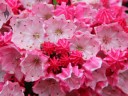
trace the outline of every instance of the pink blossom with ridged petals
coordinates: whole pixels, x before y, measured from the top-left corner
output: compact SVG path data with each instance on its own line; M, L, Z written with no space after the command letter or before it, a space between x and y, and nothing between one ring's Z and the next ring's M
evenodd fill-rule
M57 16L64 14L66 18L66 19L73 20L74 18L74 6L67 6L66 3L62 2L61 5L62 6L56 6L58 7L54 10L54 14Z
M96 17L96 21L101 24L106 24L114 22L117 22L118 18L123 18L124 17L123 14L123 8L121 7L115 6L113 6L109 8L102 8L99 10L98 11L96 14L97 14Z
M33 13L38 17L42 19L43 21L47 20L53 16L53 12L52 12L54 8L54 6L49 4L41 3L34 5L32 9L32 13ZM43 12L42 10L43 8Z
M74 65L82 65L84 62L82 52L75 50L77 51L72 51L70 54L70 58L69 56L71 64Z
M3 87L2 91L0 92L0 96L24 96L24 92L23 94L24 91L24 88L21 87L18 83L19 82L14 82L6 81L6 82Z
M59 61L61 66L66 67L67 67L70 62L70 58L69 58L68 54L63 54L65 55L62 55Z
M125 63L123 62L128 59L127 58L125 55L126 55L126 51L118 50L120 49L116 50L113 49L111 50L107 53L107 56L103 59L108 62L109 65L117 63Z
M11 45L7 46L5 46L0 48L0 58L2 58L0 61L2 66L2 70L3 70L10 73L15 73L16 69L18 68L21 61L20 60L21 56L20 52L15 46Z
M67 54L68 54L68 53L70 50L70 44L69 40L65 39L59 39L56 45L56 53Z
M59 62L59 60L54 57L52 58L50 58L49 61L49 65L50 65L48 69L49 73L50 71L54 73L58 73L59 70L60 72L60 66L61 66Z
M21 70L25 75L25 81L35 81L39 79L43 76L44 76L46 67L47 67L47 64L46 63L48 58L42 54L42 52L38 50L34 50L32 51L27 51L25 56L21 62Z
M45 43L41 44L41 49L43 52L43 53L48 55L52 54L55 50L55 44L50 42L43 42Z
M128 34L123 31L121 27L118 23L114 23L110 24L104 24L95 28L97 38L100 43L101 47L102 50L107 51L112 49L112 48L124 50L125 49L128 47L128 42L126 42L128 39Z
M82 69L78 69L78 66L76 66L72 67L70 63L67 68L63 68L62 71L62 73L58 74L57 77L60 78L61 82L62 80L62 85L63 83L65 87L66 85L68 89L69 87L70 92L71 91L75 89L79 89L81 85L82 85L84 81L83 70Z
M40 18L33 16L33 17L32 16L22 19L17 19L13 22L15 22L13 27L12 27L13 29L12 42L22 49L32 50L33 49L40 49L40 45L44 40L44 32L43 23Z
M59 39L64 39L62 38L66 39L70 39L73 35L75 31L76 27L74 23L71 21L69 21L65 20L64 15L63 17L61 16L59 17L55 17L51 18L45 22L45 29L47 37L45 37L45 40L48 41L56 43Z
M55 80L57 79L51 78L45 78L47 79L37 81L33 87L33 91L38 94L40 95L38 96L65 96L65 94L63 90L62 90L60 85L58 81Z
M85 59L89 59L91 57L96 56L96 55L100 49L100 47L99 43L96 39L94 35L89 35L91 34L87 35L84 34L84 35L73 36L73 39L72 37L70 41L71 43L71 48L70 46L71 50L78 50L82 52L83 54L83 58Z
M115 14L114 16L113 13L112 14L111 9L103 8L104 9L100 9L97 14L96 19L98 23L109 23L113 22L116 18Z

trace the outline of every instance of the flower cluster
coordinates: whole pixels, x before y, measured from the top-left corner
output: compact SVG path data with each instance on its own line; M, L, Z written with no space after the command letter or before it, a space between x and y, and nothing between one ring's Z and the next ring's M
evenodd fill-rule
M128 15L127 13L128 9L125 5L128 3L127 0L60 0L0 0L0 96L128 96Z

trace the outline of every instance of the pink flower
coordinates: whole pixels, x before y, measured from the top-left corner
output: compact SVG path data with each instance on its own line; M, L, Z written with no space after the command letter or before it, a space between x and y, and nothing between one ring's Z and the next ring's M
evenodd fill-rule
M34 4L39 4L40 2L45 3L49 3L50 0L32 0L34 1L29 0L25 1L27 0L20 0L21 4L27 9L32 9L32 6L36 5Z
M104 63L103 63L101 67L101 68L96 69L96 70L91 72L92 76L92 80L90 82L89 81L87 85L89 86L94 90L100 91L102 89L98 89L99 85L98 86L97 88L97 84L103 82L101 83L105 82L109 82L107 80L106 74L106 70L108 67L108 65ZM100 84L100 87L103 87L104 84Z
M123 50L127 48L128 44L127 42L126 42L128 38L128 34L123 31L121 27L118 23L114 23L110 24L107 24L109 25L104 24L95 28L97 38L101 45L101 49L105 51L111 50L112 48L119 49Z
M70 62L70 58L69 58L68 54L63 54L65 55L62 55L59 61L61 66L63 67L67 67Z
M96 55L100 49L99 43L98 42L95 37L95 36L88 34L90 35L85 35L75 36L70 40L71 44L71 49L74 50L78 50L82 52L83 54L83 58L85 59L89 59L91 57L96 56Z
M39 79L43 76L44 76L46 67L47 66L46 61L47 63L47 57L43 55L41 51L35 50L31 51L27 51L26 54L21 63L21 70L25 75L25 81L35 81Z
M70 21L65 20L65 18L63 17L56 17L54 18L55 17L51 18L45 22L45 26L46 24L45 28L47 37L45 38L47 42L48 41L56 43L59 39L64 39L62 38L66 39L70 39L73 35L73 34L75 31L76 27L74 23Z
M46 78L46 79L38 81L38 83L37 81L33 87L33 91L38 94L40 95L38 96L65 96L65 94L61 88L61 85L60 87L59 82L52 78Z
M21 57L20 51L14 46L10 45L11 46L5 46L0 48L0 56L2 59L0 61L1 61L2 69L3 70L10 73L15 73L16 69L18 68L21 61L20 59Z
M72 67L70 63L68 66L68 68L62 68L62 73L58 74L57 77L63 82L61 83L65 85L63 86L65 86L70 89L68 90L71 91L74 89L79 89L81 85L82 85L84 81L83 70L82 69L78 69L78 66Z
M9 81L7 81L4 85L2 91L0 92L0 96L24 96L24 92L23 94L24 91L24 88L21 87L18 83L19 82L15 82L13 83Z
M36 17L29 17L27 18L21 19L17 19L14 21L12 22L15 22L13 26L13 29L12 42L22 49L32 50L33 49L40 49L40 43L41 45L44 40L44 29L42 24L44 23L41 21L42 20Z
M57 6L57 7L54 12L55 15L58 16L64 14L67 20L68 19L73 20L74 19L73 15L74 17L74 6L67 6L66 3L62 2L64 3L61 3L61 6Z
M102 64L102 60L100 58L96 57L91 57L90 59L86 61L86 62L83 66L86 70L93 71L97 70L97 69L101 68Z
M33 5L32 12L33 13L44 21L47 20L53 16L53 11L52 13L53 9L53 6L49 4L39 3L40 4L36 4L34 7ZM42 10L43 8L43 12Z

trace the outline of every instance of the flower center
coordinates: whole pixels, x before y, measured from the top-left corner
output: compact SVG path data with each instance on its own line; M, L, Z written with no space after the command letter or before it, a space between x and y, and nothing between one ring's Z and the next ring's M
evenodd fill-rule
M58 30L55 30L56 35L60 35L64 32L60 29L56 29Z
M41 60L39 58L35 58L33 61L34 64L40 64L41 62Z
M83 49L83 47L79 45L78 46L77 44L76 49L82 51Z
M112 39L107 36L104 36L102 40L103 42L103 43L107 44L110 43L111 40Z
M45 14L44 17L45 20L47 20L53 16L50 14Z
M40 38L40 36L37 32L36 34L33 34L33 37L36 39Z

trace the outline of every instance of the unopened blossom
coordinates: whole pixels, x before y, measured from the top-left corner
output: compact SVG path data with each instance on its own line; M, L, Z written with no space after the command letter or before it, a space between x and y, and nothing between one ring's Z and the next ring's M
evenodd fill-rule
M55 44L50 42L43 42L45 43L41 44L41 49L45 55L46 54L49 55L53 53L54 51L55 53Z
M57 7L54 12L55 15L58 16L63 14L64 16L65 14L66 19L68 19L73 20L74 18L74 6L67 6L66 3L62 2L64 3L61 3L61 6L57 6Z
M113 49L109 51L107 57L104 58L104 60L108 62L110 65L112 64L119 63L123 63L126 59L127 61L127 57L124 55L126 55L126 51L122 51L118 49L119 50L115 50Z
M96 14L97 14L96 17L96 21L101 24L103 24L106 23L104 24L108 23L117 22L118 20L118 18L123 18L123 14L122 16L123 12L122 10L124 10L122 8L117 6L112 6L114 7L106 8L102 8L99 10L98 11Z
M82 52L75 50L77 51L72 51L70 55L70 61L72 64L73 65L82 65L84 62Z
M67 54L68 54L68 53L70 50L70 44L69 40L65 39L59 39L56 46L56 53Z

